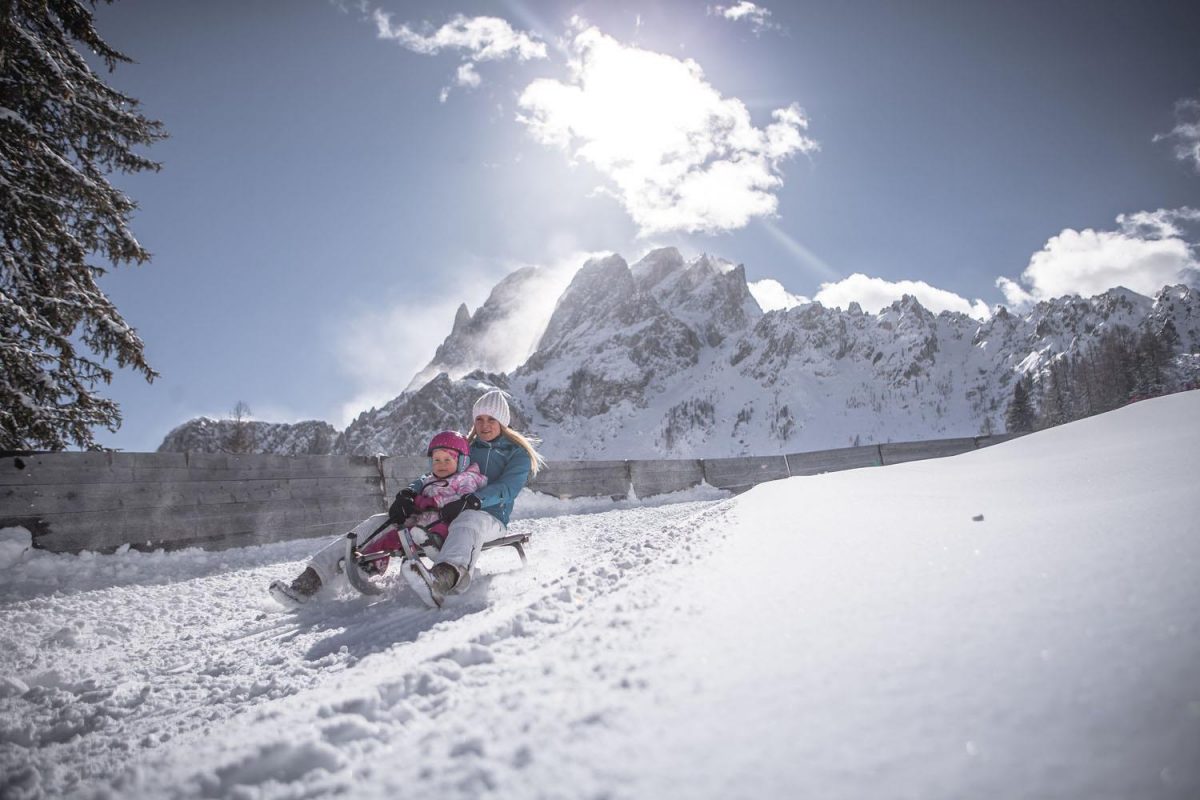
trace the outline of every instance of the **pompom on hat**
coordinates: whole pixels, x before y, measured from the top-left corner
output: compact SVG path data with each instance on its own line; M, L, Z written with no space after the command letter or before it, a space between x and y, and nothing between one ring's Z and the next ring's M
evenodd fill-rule
M511 423L511 411L504 392L498 389L492 389L481 396L474 404L472 411L472 418L482 415L491 416L507 428Z

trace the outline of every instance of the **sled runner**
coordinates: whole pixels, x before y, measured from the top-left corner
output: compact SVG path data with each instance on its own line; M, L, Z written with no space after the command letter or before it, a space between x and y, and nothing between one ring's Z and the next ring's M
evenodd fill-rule
M440 538L421 529L421 542L418 542L411 529L399 528L401 548L364 553L365 548L379 535L389 527L394 527L394 523L388 520L360 542L354 532L347 534L345 542L345 554L341 565L350 584L363 594L379 594L384 591L375 580L384 574L379 568L379 562L395 558L403 562L409 559L429 558L436 556L440 543ZM529 534L515 534L486 542L482 546L483 551L503 547L512 547L517 551L523 566L528 562L524 547L530 540Z

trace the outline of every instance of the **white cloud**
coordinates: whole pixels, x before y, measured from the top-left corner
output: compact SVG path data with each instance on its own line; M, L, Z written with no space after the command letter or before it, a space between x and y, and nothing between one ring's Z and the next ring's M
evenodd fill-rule
M1165 285L1194 281L1200 266L1195 245L1187 240L1187 229L1200 222L1200 211L1185 207L1122 215L1117 218L1118 230L1106 231L1066 229L1048 240L1043 249L1033 255L1019 282L1002 277L996 281L1009 304L1019 310L1036 302L1066 295L1094 296L1118 285L1151 297Z
M459 66L456 76L457 85L461 87L475 88L480 85L481 79L472 62L467 62Z
M786 309L811 302L808 298L790 293L777 281L773 279L764 279L754 282L748 282L749 291L763 311Z
M867 313L875 313L907 295L912 295L927 309L935 313L946 311L962 313L978 319L987 319L990 315L989 306L981 300L970 301L952 292L934 287L923 281L889 281L856 273L837 282L822 283L818 292L813 299L826 307L847 308L851 302L857 302Z
M520 119L537 141L564 149L572 159L588 162L613 182L602 190L616 197L639 227L642 236L673 231L714 232L743 228L752 218L775 214L778 202L774 192L782 186L781 161L797 153L817 150L817 144L803 134L808 122L796 105L776 110L766 129L755 128L744 104L736 98L725 98L706 81L698 63L626 45L577 21L577 33L570 42L572 80L539 79L527 86L519 99Z
M354 395L341 407L341 419L333 423L338 427L344 427L360 413L372 407L380 407L404 391L410 378L430 360L438 347L450 331L458 305L465 301L481 302L483 298L437 292L438 300L421 299L420 303L402 299L385 306L363 309L339 324L332 343L340 366ZM455 281L457 286L470 287L478 296L488 285L484 279Z
M330 0L331 5L344 13L350 13L356 11L365 15L369 13L369 5L368 0Z
M461 87L474 89L481 85L481 78L475 67L475 63L467 61L460 65L456 73L455 85ZM439 95L439 101L445 104L452 89L452 86L445 86L441 91Z
M468 18L460 14L431 34L423 35L414 31L406 24L392 26L390 14L376 10L373 16L377 26L379 37L396 41L408 49L421 54L434 55L445 49L466 51L470 59L475 61L496 60L513 57L523 60L547 58L546 45L527 33L515 30L507 21L494 17L480 17Z
M1196 171L1200 173L1200 99L1187 98L1177 102L1175 107L1176 125L1170 133L1156 135L1153 141L1170 140L1175 141L1175 155L1180 161L1190 162Z
M416 32L406 24L393 26L390 14L376 9L372 15L380 38L396 41L405 48L424 55L435 55L444 50L461 51L467 60L458 67L455 86L476 88L482 83L475 62L515 58L522 61L547 58L546 45L530 34L515 29L505 20L494 17L467 17L460 14L438 29L426 34ZM441 102L446 102L452 86L442 88L439 98Z
M722 17L735 22L744 20L750 23L755 34L761 34L764 30L775 29L781 29L781 26L770 21L771 11L748 0L744 0L732 6L709 6L708 14Z

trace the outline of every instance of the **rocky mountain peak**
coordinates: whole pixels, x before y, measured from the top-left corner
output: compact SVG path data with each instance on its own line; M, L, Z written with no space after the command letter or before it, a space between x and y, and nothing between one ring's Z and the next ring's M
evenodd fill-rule
M538 345L538 351L550 350L562 344L568 337L582 335L589 329L604 325L614 320L626 320L637 315L639 293L631 271L624 259L616 254L607 257L589 260L578 272L559 300Z
M643 291L648 291L668 276L685 268L686 262L677 248L673 247L665 247L653 250L633 265L631 269L639 288Z
M459 336L463 336L472 321L470 312L466 304L462 303L458 307L452 327L451 333L451 337Z
M513 361L513 352L519 352L522 360L532 349L539 331L531 330L525 318L530 315L530 297L539 297L548 276L538 267L525 267L508 274L493 288L484 304L472 315L464 303L457 310L451 332L438 348L430 362L414 376L405 391L414 391L443 371L455 378L475 369L502 372L514 368L520 361ZM513 342L520 337L528 341Z

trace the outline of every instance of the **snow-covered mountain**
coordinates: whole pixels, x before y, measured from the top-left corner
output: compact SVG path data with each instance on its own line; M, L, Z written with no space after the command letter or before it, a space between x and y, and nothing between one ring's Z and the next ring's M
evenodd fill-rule
M232 420L217 420L205 417L199 417L186 422L171 431L158 448L158 452L201 452L206 453L235 452L270 453L280 455L318 455L330 453L339 433L333 426L323 421L312 420L295 423L272 423L260 421L244 421L238 424ZM244 433L238 434L237 425L244 425ZM240 435L243 445L236 445Z
M548 458L614 459L767 455L881 442L976 435L1004 431L1004 414L1019 376L1044 374L1056 359L1088 352L1105 334L1119 327L1169 333L1178 353L1200 353L1200 292L1183 285L1165 288L1153 299L1119 287L1092 298L1065 297L1043 302L1022 315L1000 308L984 322L960 313L932 313L910 295L873 314L852 303L845 311L812 303L764 313L748 289L744 267L706 255L688 261L675 248L663 248L630 265L619 254L588 260L560 294L561 276L529 267L505 277L475 314L460 306L448 337L405 392L381 408L363 412L340 435L328 436L332 452L363 455L420 453L433 431L468 426L467 409L482 390L494 386L512 393L518 426L541 437ZM171 434L161 449L202 449L211 445L211 420L191 422ZM315 450L261 448L265 452L319 452Z
M476 370L495 373L510 371L520 365L533 351L554 307L553 302L563 291L566 281L563 271L538 267L524 267L509 274L496 285L483 305L472 315L465 303L458 307L450 334L436 352L430 363L415 375L405 391L415 391L443 372L456 379Z
M1057 357L1085 352L1108 330L1174 327L1181 352L1200 350L1200 294L1186 286L1168 287L1151 299L1118 287L1094 298L1066 297L1041 303L1022 316L1001 308L984 323L961 313L931 313L910 295L877 313L827 308L815 303L764 313L749 292L743 268L707 255L688 262L673 248L658 249L631 266L615 255L585 263L559 299L532 356L509 374L477 373L462 382L443 377L355 420L339 440L338 451L364 454L397 445L411 446L442 425L467 423L462 417L471 399L485 384L507 389L550 458L652 458L784 453L887 441L976 435L1004 430L1003 417L1017 377L1045 370ZM458 372L492 363L469 343L491 339L483 309L467 325L463 309L443 349Z

